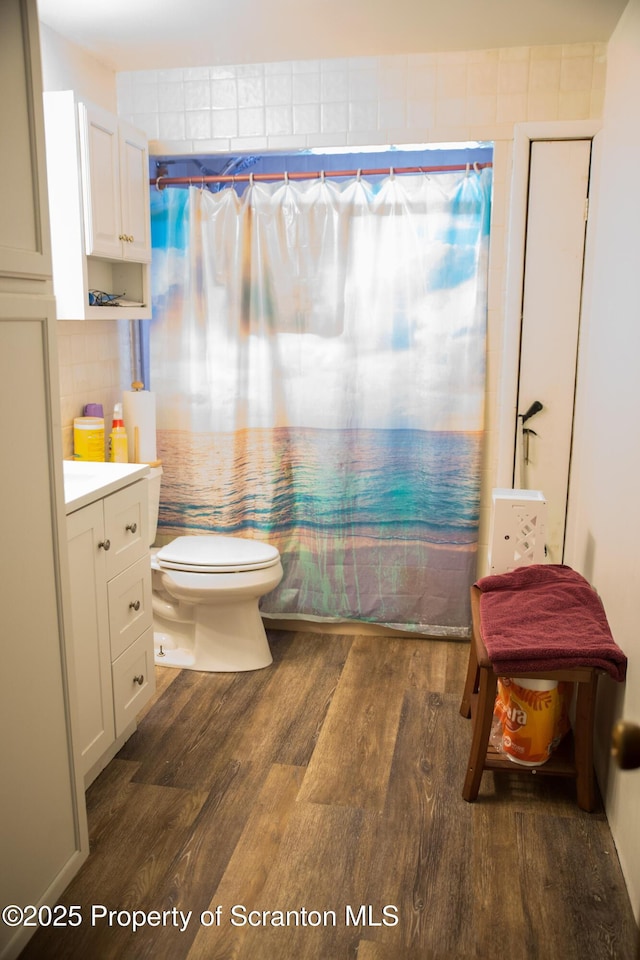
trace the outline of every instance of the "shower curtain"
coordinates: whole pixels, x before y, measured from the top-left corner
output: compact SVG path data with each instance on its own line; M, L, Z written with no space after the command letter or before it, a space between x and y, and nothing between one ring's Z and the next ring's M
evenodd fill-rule
M376 185L359 177L340 184L324 179L251 184L241 197L231 188L214 194L198 187L153 191L153 319L149 333L151 385L157 396L158 446L164 469L159 528L162 535L227 534L266 540L280 549L285 574L281 586L261 600L262 614L279 618L368 621L436 636L468 636L468 588L475 576L485 365L486 290L491 171L389 177Z

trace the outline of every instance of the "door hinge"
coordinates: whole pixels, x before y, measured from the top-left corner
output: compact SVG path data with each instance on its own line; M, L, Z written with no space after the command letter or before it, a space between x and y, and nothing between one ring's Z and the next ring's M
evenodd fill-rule
M589 199L588 195L585 199L584 210L584 219L585 223L588 219L589 211Z

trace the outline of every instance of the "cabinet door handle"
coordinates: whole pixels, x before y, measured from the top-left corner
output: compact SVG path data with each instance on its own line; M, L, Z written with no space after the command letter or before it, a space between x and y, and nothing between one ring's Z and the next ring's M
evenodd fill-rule
M129 608L134 610L137 612L140 608L141 605L139 600L134 601L130 602L129 607Z
M99 548L103 548L106 552L109 550L111 545L109 539L105 539L105 540L99 542L98 545Z
M144 682L144 676L145 675L141 674L139 675L135 675L133 678L133 682L138 684L138 685L142 686Z
M134 534L136 533L137 529L137 524L138 523L134 522L133 523L127 524L125 529L130 532Z
M127 239L126 235L122 234L120 234L118 238L121 241L126 241Z

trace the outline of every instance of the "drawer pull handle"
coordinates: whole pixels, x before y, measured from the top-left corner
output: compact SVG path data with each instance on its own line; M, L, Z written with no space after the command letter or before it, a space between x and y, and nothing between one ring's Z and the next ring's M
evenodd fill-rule
M141 674L139 675L135 675L133 678L133 682L138 684L138 685L142 686L144 682L144 676L145 675Z
M99 542L98 545L99 548L103 548L106 552L109 550L111 545L109 539L105 539L105 540Z
M134 522L133 523L127 524L125 529L130 532L134 534L136 533L137 529L137 524L138 523Z
M129 607L131 609L135 610L136 612L140 609L140 605L141 605L139 600L134 601L130 602Z

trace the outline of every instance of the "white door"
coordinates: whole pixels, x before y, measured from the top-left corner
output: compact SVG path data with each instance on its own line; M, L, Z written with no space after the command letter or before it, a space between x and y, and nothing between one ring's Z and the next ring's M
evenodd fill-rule
M519 459L516 455L514 485L543 491L548 503L547 560L553 563L562 563L571 454L574 404L591 147L591 139L577 140L535 141L531 143L529 190L525 255L517 413L522 416L536 400L543 408L523 425L528 429L528 459L519 475Z

